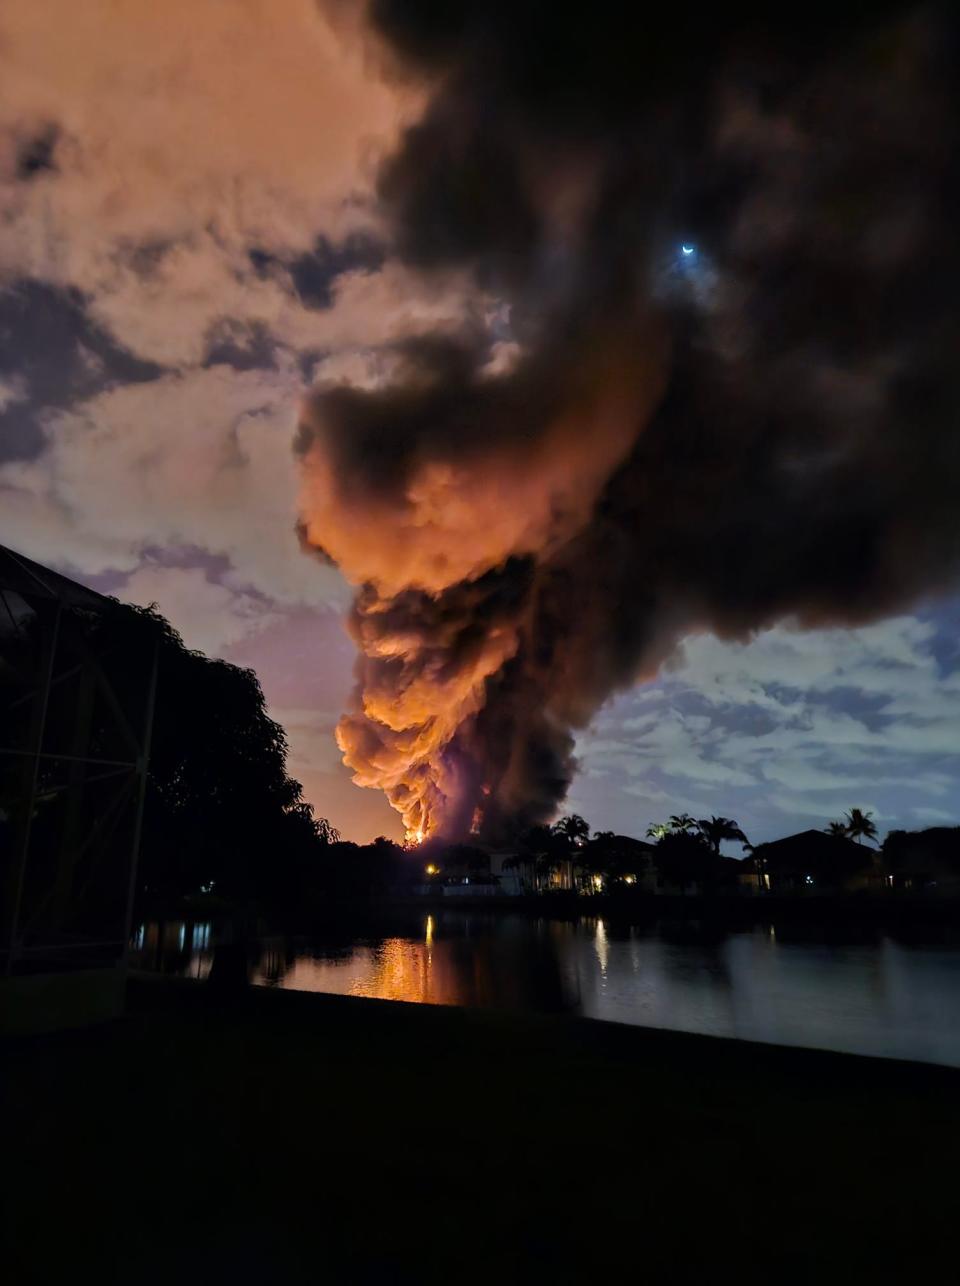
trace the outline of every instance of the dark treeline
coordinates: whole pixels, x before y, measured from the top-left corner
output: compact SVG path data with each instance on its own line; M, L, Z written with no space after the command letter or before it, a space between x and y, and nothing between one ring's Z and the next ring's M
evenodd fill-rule
M269 717L256 673L187 648L179 635L155 609L130 608L105 615L98 625L101 647L134 653L143 647L144 622L159 631L158 682L137 887L139 906L162 906L205 895L233 903L254 903L266 907L291 904L315 885L319 863L339 835L325 819L315 817L299 783L287 772L287 741L283 728Z

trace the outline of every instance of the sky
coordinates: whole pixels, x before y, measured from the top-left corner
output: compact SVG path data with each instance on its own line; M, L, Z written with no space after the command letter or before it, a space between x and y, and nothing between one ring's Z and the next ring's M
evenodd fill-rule
M273 716L288 730L291 769L315 807L349 838L402 837L402 824L380 791L354 787L333 736L354 682L355 647L343 624L354 591L337 568L304 553L296 533L302 478L292 444L308 391L318 383L374 387L402 344L482 322L493 339L489 370L514 361L508 314L453 262L425 275L394 249L377 196L377 169L426 108L423 82L384 72L349 6L318 7L310 0L145 4L140 0L6 0L0 20L0 541L125 601L158 604L189 645L258 670ZM960 587L949 582L871 622L801 630L789 615L722 641L697 624L653 678L616 689L575 733L576 770L565 807L582 813L595 828L637 834L673 812L732 815L755 841L826 823L853 806L872 810L881 829L960 823ZM711 289L710 245L697 243L695 291Z

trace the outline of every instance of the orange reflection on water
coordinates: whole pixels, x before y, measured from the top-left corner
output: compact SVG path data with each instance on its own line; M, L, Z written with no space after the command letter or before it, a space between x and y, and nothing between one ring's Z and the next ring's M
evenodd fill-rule
M567 1006L551 935L531 940L526 932L516 941L510 935L496 939L483 934L445 936L442 923L431 914L425 920L422 939L390 937L375 945L356 945L343 957L291 956L267 969L265 956L251 975L251 981L291 989L427 1004L520 1009Z
M462 1004L471 1002L471 988L448 943L433 944L433 920L428 920L425 942L400 938L389 938L376 947L358 947L346 961L300 958L295 961L279 983L285 988L430 1004Z
M404 1002L522 1010L543 1009L566 1009L578 987L560 975L557 952L559 940L572 931L570 925L532 926L525 921L498 921L495 935L490 923L479 924L457 915L447 918L441 913L424 916L418 936L391 936L380 940L354 941L344 948L313 950L278 939L265 943L250 971L250 981L256 985Z

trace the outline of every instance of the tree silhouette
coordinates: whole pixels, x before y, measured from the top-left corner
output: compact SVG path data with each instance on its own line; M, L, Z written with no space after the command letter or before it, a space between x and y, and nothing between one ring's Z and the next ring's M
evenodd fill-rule
M542 824L530 828L520 837L519 852L515 857L504 862L504 867L513 868L527 868L532 872L534 889L539 891L543 879L559 869L561 863L567 852L567 841L550 826Z
M574 883L582 888L585 884L589 892L594 892L594 877L608 872L608 854L614 838L613 832L595 832L594 836L580 848L574 850L571 860L575 878Z
M694 882L703 885L711 879L716 867L716 857L706 840L697 832L679 828L666 834L658 843L654 860L661 875L666 881L679 887L684 896L688 884Z
M746 836L733 819L713 816L708 819L701 819L696 822L696 828L713 850L715 855L719 856L721 843L725 841L738 842L745 845L748 843Z
M830 822L824 829L827 833L837 837L848 837L847 823L835 820Z
M872 819L872 813L868 812L864 813L858 808L853 808L846 814L846 832L851 838L855 838L858 844L865 838L875 843L877 836L877 829Z
M576 867L581 864L579 858L589 838L590 828L584 818L577 814L570 814L558 820L552 828L555 846L551 855L551 870L559 869L566 863L568 870L571 888L576 888Z
M256 673L187 649L178 634L154 608L130 608L103 623L104 646L133 649L141 617L150 617L160 635L157 699L149 766L139 878L141 893L160 901L198 893L204 887L237 901L295 902L304 883L339 835L326 819L316 819L299 783L287 773L287 743L284 729L269 717Z
M332 824L327 818L313 818L313 824L317 838L324 844L330 844L338 842L342 839L341 834ZM378 837L375 843L386 837Z
M646 834L647 838L652 838L658 841L670 832L670 823L652 823L647 827Z
M689 813L684 813L679 815L671 815L669 822L669 830L676 833L689 833L697 830L697 822Z
M581 815L571 814L558 820L553 827L554 834L561 837L567 841L571 848L581 848L590 836L590 826Z

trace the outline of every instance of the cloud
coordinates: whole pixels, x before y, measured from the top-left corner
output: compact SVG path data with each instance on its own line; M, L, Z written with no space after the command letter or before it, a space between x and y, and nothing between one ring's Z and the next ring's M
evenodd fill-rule
M11 406L23 401L29 396L26 382L21 376L13 375L9 376L0 376L0 415Z
M306 370L319 363L323 378L343 378L360 350L375 367L378 348L419 333L457 329L476 305L455 273L420 281L379 249L380 228L371 192L378 161L422 108L422 90L383 80L356 29L361 12L305 0L224 2L102 0L40 12L29 0L12 0L0 14L0 330L5 360L0 371L0 493L5 537L32 555L135 601L157 600L192 645L238 658L252 648L268 670L278 630L299 631L302 616L312 614L313 643L291 661L303 699L324 699L313 677L331 668L326 609L342 610L346 597L339 574L301 556L293 528L296 491L290 444ZM321 768L332 754L319 732L303 742Z
M592 730L577 739L577 753L581 768L573 790L587 811L603 790L606 815L624 811L617 794L639 797L654 812L707 811L736 815L753 839L764 839L819 818L822 824L853 806L868 808L890 826L950 820L960 815L960 668L949 644L954 632L949 611L901 616L862 629L802 631L781 627L761 632L751 643L724 642L706 634L687 638L673 664L658 680L609 704Z
M300 557L292 527L297 482L289 442L302 383L297 367L289 362L278 369L239 371L225 365L168 374L152 381L109 388L69 408L51 412L45 423L49 447L38 460L10 464L0 473L5 517L28 553L90 575L112 570L133 572L150 549L194 547L229 559L236 587L250 587L280 603L344 603L344 592L339 574Z
M200 568L166 567L153 562L142 566L126 579L119 592L123 600L143 606L156 603L162 613L182 635L187 646L214 656L222 655L229 646L252 634L263 630L279 619L278 613L271 609L261 597L235 590L213 580Z
M305 312L281 282L259 275L247 252L254 246L285 258L309 253L320 230L335 241L377 224L369 196L377 161L420 109L420 91L388 83L371 72L369 52L351 29L357 24L344 9L332 23L329 8L309 0L285 0L281 16L271 0L248 0L242 5L175 0L149 7L136 0L89 0L81 6L39 7L30 0L10 0L0 16L0 209L4 222L0 278L31 276L84 291L95 317L141 356L166 363L198 359L208 329L223 315L270 321L287 337L297 334ZM42 155L44 164L24 167L23 157Z
M940 822L957 825L957 814L944 811L944 810L926 806L918 806L911 809L912 814L923 822L935 825Z
M331 287L331 304L322 310L303 306L288 274L263 279L252 270L245 252L235 257L225 254L215 234L197 230L164 253L158 265L146 274L126 265L105 284L97 284L90 306L93 316L136 355L174 367L203 362L220 326L264 327L274 343L298 350L334 350L387 344L411 335L457 328L471 308L463 279L452 275L425 282L392 260L376 271L357 270L340 275Z
M86 575L133 571L150 550L189 546L230 559L235 579L284 604L344 601L338 575L301 557L292 527L296 509L289 442L307 370L341 381L390 361L380 350L412 336L459 329L483 303L455 272L422 280L380 249L372 189L377 162L422 107L423 91L382 79L348 9L302 0L285 2L281 20L270 0L196 5L186 0L150 7L133 0L97 0L64 9L58 22L26 0L13 0L0 15L0 220L0 336L5 344L0 409L14 408L0 430L0 494L11 537L33 554Z
M291 769L295 774L300 771L334 772L339 768L341 757L332 733L340 713L309 708L273 707L270 714L285 727L291 746Z

